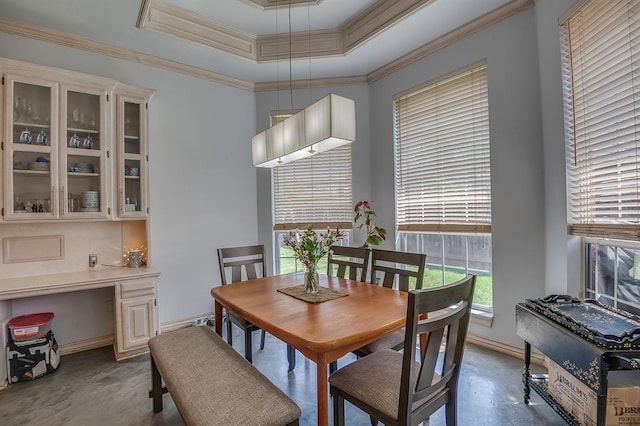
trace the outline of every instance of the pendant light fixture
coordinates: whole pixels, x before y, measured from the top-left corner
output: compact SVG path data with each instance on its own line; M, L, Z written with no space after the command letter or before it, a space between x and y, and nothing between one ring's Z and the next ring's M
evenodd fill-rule
M313 104L262 132L252 137L252 153L254 166L258 167L271 168L333 149L355 141L355 101L335 94L329 94ZM292 76L291 69L292 58L291 41L291 4L289 0L289 88L291 96L291 106L293 110Z

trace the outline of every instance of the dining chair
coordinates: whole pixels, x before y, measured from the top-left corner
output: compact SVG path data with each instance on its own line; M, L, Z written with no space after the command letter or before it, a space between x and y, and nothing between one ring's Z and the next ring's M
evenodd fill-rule
M470 275L454 283L440 287L409 291L406 321L406 328L403 352L386 349L357 360L329 376L330 389L333 395L334 426L344 425L344 400L348 401L386 425L415 425L426 420L441 407L445 405L446 425L453 426L457 425L457 394L458 382L472 305L476 276ZM417 350L418 336L429 334L424 352ZM444 345L444 354L439 353Z
M266 276L266 266L264 260L264 245L221 248L218 249L218 256L222 285L253 279ZM265 332L258 327L236 314L227 310L224 320L227 326L227 341L231 347L233 342L232 335L232 323L239 327L244 331L245 339L245 358L252 363L252 333L258 330L262 331L261 336L260 349L264 349L265 337ZM229 278L227 272L231 272Z
M370 251L368 248L360 247L332 246L328 256L327 267L327 275L365 282L367 277L369 262ZM334 276L334 265L336 267L336 271Z
M369 264L370 251L368 248L360 247L332 246L328 256L327 267L327 275L365 282L367 277L367 273ZM337 370L337 361L329 363L329 372L332 373ZM334 275L334 266L336 267Z
M394 283L398 282L397 289L406 293L410 289L410 285L413 281L415 289L421 289L423 285L426 255L422 253L415 253L376 249L372 249L371 258L371 282L376 283L379 278L381 281L381 285L388 288L394 288ZM400 329L363 347L357 349L352 352L359 357L363 357L380 350L385 349L393 349L398 350L402 349L404 342L404 329Z

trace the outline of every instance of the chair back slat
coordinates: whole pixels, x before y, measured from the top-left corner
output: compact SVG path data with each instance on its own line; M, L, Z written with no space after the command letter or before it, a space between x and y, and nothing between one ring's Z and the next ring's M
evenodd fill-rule
M335 277L347 278L347 269L348 271L348 278L352 280L358 280L364 282L366 279L368 269L370 252L368 249L361 247L332 246L331 250L328 257L327 266L327 275L333 275L333 267L337 266ZM358 275L358 270L361 273Z
M389 288L393 288L395 283L398 282L398 290L406 292L409 291L411 278L415 280L415 289L421 289L423 284L426 259L426 255L422 253L411 253L376 249L372 249L372 265L371 282L376 284L377 273L382 274L382 286Z
M256 245L254 246L232 247L218 249L218 256L221 279L223 285L242 281L266 276L266 268L264 256L264 245ZM231 272L229 280L227 271ZM245 277L243 280L243 271Z
M476 275L470 275L454 283L437 288L409 290L399 405L398 404L399 424L415 424L427 418L441 406L436 400L447 401L451 395L456 395L457 385L472 306ZM420 367L415 368L418 337L428 333L427 347L420 355ZM444 353L439 363L440 351L444 341ZM420 405L416 403L427 400Z

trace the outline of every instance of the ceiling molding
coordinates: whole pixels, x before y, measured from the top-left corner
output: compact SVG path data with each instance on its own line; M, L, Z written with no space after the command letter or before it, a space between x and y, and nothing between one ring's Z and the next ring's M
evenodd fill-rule
M291 58L302 59L344 55L366 41L379 34L410 14L434 1L432 0L380 0L346 23L338 28L292 33L290 41L289 34L274 34L259 36L240 31L217 23L194 12L156 0L143 0L136 25L140 28L175 37L259 63L289 58L289 47L291 43ZM288 0L255 0L275 4L288 4ZM243 1L257 4L254 0Z
M256 37L250 34L239 31L229 27L218 24L188 10L155 0L143 0L136 27L150 30L228 53L247 59L256 61Z
M175 72L245 90L253 91L255 85L249 82L197 67L124 48L47 28L7 19L0 17L0 31L6 33L17 35L45 42L51 43L126 60Z
M11 20L0 17L0 31L73 48L126 60L171 71L249 91L272 91L289 89L289 82L265 82L253 83L197 67L159 57L61 32L47 28ZM514 0L504 6L496 9L469 23L460 27L437 39L365 75L344 77L292 81L292 89L303 89L311 87L329 87L350 85L362 83L372 83L412 63L472 34L533 6L535 0ZM149 0L144 0L143 5Z
M453 30L441 37L431 42L426 44L403 56L367 74L367 82L372 83L408 65L460 40L470 35L529 8L534 5L534 0L514 0L509 3L490 12L468 23Z
M408 15L432 2L434 0L386 0L379 1L354 18L341 27L344 39L345 53L351 50L380 33Z
M257 63L293 58L299 59L312 57L316 58L320 57L342 55L344 52L344 45L341 31L329 30L291 33L291 39L288 35L273 35L258 37L257 44Z
M269 9L275 8L283 6L288 6L290 3L292 7L296 6L307 5L315 5L319 4L324 0L240 0L253 6L256 6L264 10Z
M320 78L308 80L297 80L291 81L291 89L295 90L302 89L307 89L321 87L349 86L357 84L366 84L367 80L366 76L362 75L360 76L339 77L331 78ZM254 91L257 92L269 91L286 90L290 90L289 81L271 82L260 82L254 84Z

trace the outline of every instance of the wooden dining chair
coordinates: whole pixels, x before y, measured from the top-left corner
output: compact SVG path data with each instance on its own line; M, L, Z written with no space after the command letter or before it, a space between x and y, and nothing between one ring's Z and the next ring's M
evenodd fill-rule
M253 279L266 276L266 266L264 260L264 245L222 248L218 248L218 256L222 285ZM258 330L262 331L261 336L260 349L264 349L265 337L265 332L256 326L235 313L227 311L225 319L227 326L227 341L232 347L232 324L234 324L244 331L245 339L245 358L252 363L252 333ZM230 272L229 278L226 272Z
M329 379L333 400L334 426L344 425L344 400L348 401L386 425L414 425L426 420L442 406L446 406L446 425L453 426L457 425L457 389L464 348L470 317L476 277L471 274L455 283L441 287L409 291L404 346L403 353L386 349L357 360L332 374ZM428 333L429 338L424 353L417 350L418 337ZM440 350L444 340L444 353L440 356Z
M388 288L394 288L397 281L397 289L405 292L409 291L412 281L415 289L421 289L423 285L426 255L422 253L413 253L376 249L372 249L371 274L371 279L372 283L376 283L379 278L381 281L381 285ZM404 341L404 329L401 329L352 352L359 357L363 357L380 350L385 349L393 349L398 350L402 349Z
M362 282L366 281L369 263L370 251L368 248L360 247L332 246L328 256L327 267L327 275L350 279ZM337 371L337 361L330 362L329 369L330 373Z
M367 277L369 262L370 251L368 248L360 247L332 246L328 256L327 267L327 275L365 282ZM334 267L337 269L334 275Z

